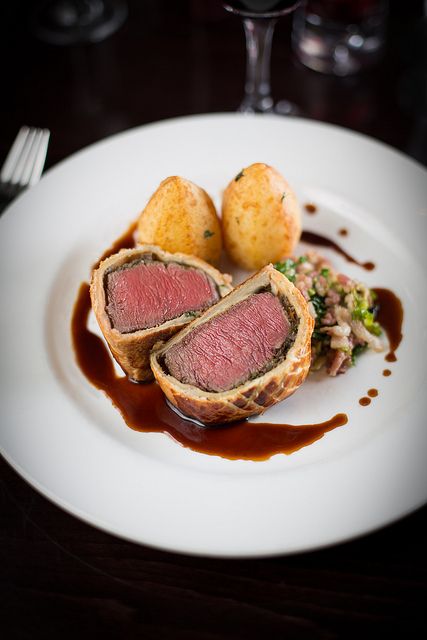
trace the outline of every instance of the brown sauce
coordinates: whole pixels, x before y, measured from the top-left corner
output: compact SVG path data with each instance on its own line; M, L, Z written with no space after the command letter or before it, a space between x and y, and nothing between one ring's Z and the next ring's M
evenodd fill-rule
M397 358L394 352L390 352L385 356L385 360L388 362L396 362L397 360Z
M82 283L74 306L71 327L73 345L78 365L85 376L95 387L105 392L115 406L120 412L125 422L130 428L143 432L160 432L168 434L179 443L195 451L231 459L265 460L278 453L289 454L318 440L327 432L344 425L349 421L346 414L340 413L325 421L317 424L297 425L262 423L243 421L224 426L205 428L181 417L167 405L163 394L156 383L142 384L131 383L125 376L117 376L111 354L102 339L87 328L89 314L91 309L88 283ZM108 248L94 266L121 249L133 247L136 224L132 224L126 232Z
M168 434L182 445L198 452L234 459L265 460L277 453L289 454L320 439L325 433L347 423L348 419L345 414L337 414L329 420L318 424L298 425L259 423L243 421L222 427L204 428L182 418L167 406L162 392L156 383L142 384L131 383L125 376L116 375L110 352L101 338L87 329L87 321L91 307L88 284L82 282L74 308L71 327L73 343L78 364L83 373L92 384L106 393L121 414L127 425L133 429L144 432L160 432Z
M318 246L326 247L334 250L344 257L347 261L358 265L369 271L373 270L375 267L375 263L368 261L363 263L357 260L332 240L322 235L309 231L303 231L300 239L304 242Z
M384 369L382 375L386 377L388 377L392 374L391 370L387 369Z
M377 397L378 395L378 390L374 388L372 388L368 390L367 395L371 398Z
M390 345L390 351L385 357L386 362L395 362L397 359L395 353L402 339L403 307L401 301L393 292L388 289L380 288L372 288L378 297L376 301L379 306L379 311L377 317L378 321L385 331ZM382 375L391 375L384 373Z
M83 373L94 386L106 393L118 410L129 427L142 432L160 432L168 434L179 443L195 451L231 459L265 460L278 453L290 454L318 440L327 432L344 425L348 422L347 414L340 413L321 423L301 425L278 424L243 421L224 426L205 428L181 417L166 404L163 394L156 383L140 385L131 382L124 376L117 376L110 352L101 338L90 331L87 327L91 307L88 284L82 282L74 308L71 327L73 344L78 364ZM375 289L380 307L378 319L386 331L390 342L391 351L386 358L393 355L402 337L401 330L403 311L399 299L388 289ZM335 243L327 238L312 232L303 232L302 239L312 244L333 248L349 260L368 269L375 268L372 263L360 263L345 252ZM123 248L135 247L134 234L136 227L135 222L98 260L95 267L103 260ZM358 400L362 406L366 406L372 401L368 396ZM312 213L316 211L315 205L305 205L313 208ZM389 370L384 370L383 375L390 375ZM368 390L369 395L376 390Z
M311 203L307 203L306 205L305 203L305 209L307 213L314 214L317 212L317 206Z
M345 228L340 228L338 231L339 235L345 237L346 235L347 237L349 233L347 229Z

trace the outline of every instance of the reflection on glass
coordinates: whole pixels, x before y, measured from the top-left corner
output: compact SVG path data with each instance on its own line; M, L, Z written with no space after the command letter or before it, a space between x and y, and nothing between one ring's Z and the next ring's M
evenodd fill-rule
M375 63L381 55L385 39L388 0L327 0L308 0L295 13L292 36L292 44L297 56L304 65L316 71L342 76L355 73Z

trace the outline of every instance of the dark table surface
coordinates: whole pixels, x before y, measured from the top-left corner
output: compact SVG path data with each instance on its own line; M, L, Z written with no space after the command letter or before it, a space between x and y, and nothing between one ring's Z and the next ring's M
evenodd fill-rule
M375 533L328 549L291 556L245 560L206 559L165 552L119 540L72 517L43 498L0 459L0 619L3 638L97 637L200 638L324 638L383 637L392 631L411 637L426 630L427 566L426 557L427 507ZM52 133L47 164L48 168L85 146L114 133L137 125L180 115L235 110L242 96L245 61L243 32L238 18L225 13L216 1L128 0L129 17L119 32L98 44L61 47L43 43L33 36L29 15L36 4L22 1L1 4L2 94L0 128L0 157L4 157L21 123L48 127ZM274 96L295 101L307 117L342 125L383 141L426 164L427 160L426 87L427 52L421 2L391 3L386 55L375 67L354 77L336 78L311 72L296 61L290 49L290 21L284 18L277 26L273 48L272 79Z

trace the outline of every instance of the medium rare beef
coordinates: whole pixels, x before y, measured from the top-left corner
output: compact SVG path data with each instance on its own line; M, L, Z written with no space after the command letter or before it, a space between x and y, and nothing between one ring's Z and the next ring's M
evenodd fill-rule
M207 274L200 270L175 263L149 262L139 262L123 266L106 274L107 312L114 327L122 334L154 327L180 316L184 313L204 310L219 299L215 283Z
M243 419L262 413L269 407L291 395L305 379L309 370L311 358L311 339L314 323L303 295L288 279L271 265L267 265L236 288L167 341L156 345L150 355L151 368L158 383L170 402L182 413L207 425L216 425Z
M130 379L139 383L153 378L149 358L154 344L170 338L197 317L208 307L232 290L230 276L221 273L210 265L194 256L168 253L153 245L139 245L131 249L123 249L103 260L92 276L90 291L92 306L100 328L114 357Z
M243 383L251 377L260 373L274 357L287 338L290 328L290 322L279 299L269 292L263 292L254 294L230 308L224 313L203 324L185 337L168 351L165 358L165 364L172 375L183 383L190 384L207 391L225 391Z

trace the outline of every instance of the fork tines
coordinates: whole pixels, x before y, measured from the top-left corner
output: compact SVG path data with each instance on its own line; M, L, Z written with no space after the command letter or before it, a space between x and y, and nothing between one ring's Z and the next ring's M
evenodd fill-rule
M50 133L48 129L31 128L24 125L19 131L17 136L7 156L0 173L0 181L3 185L7 184L18 189L32 186L38 182L42 173L45 161Z

